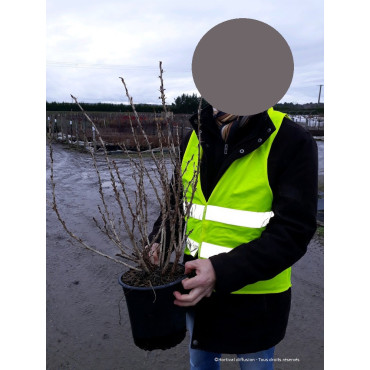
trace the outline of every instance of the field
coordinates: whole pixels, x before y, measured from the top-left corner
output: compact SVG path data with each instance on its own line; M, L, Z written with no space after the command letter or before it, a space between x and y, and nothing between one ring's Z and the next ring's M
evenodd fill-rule
M147 150L148 146L144 137L132 113L118 112L87 112L97 127L103 139L109 147L116 147L123 144L128 150L136 150L136 145L133 138L132 129L136 130L141 150ZM81 112L46 112L46 126L48 131L49 121L54 134L59 133L59 137L63 141L72 136L73 142L84 141L94 142L94 134L91 125ZM152 147L158 147L159 143L158 132L162 132L166 138L168 131L167 119L163 114L145 113L139 113L140 120ZM179 140L181 140L191 127L189 121L190 115L180 114L168 117L169 126L173 135L179 135ZM96 144L100 146L95 137ZM130 124L131 119L132 125Z

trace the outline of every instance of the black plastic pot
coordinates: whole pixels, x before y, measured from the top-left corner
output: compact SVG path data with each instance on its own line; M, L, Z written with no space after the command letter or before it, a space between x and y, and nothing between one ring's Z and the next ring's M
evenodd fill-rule
M143 350L168 349L173 347L182 342L186 334L186 311L184 307L180 307L174 304L175 298L173 294L174 291L184 292L181 282L186 276L184 276L173 282L165 285L150 287L138 287L130 286L122 282L123 273L118 280L124 291L130 319L133 338L136 345Z

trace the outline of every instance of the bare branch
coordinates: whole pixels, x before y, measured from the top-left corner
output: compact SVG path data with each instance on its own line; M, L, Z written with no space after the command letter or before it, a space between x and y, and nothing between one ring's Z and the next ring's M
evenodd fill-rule
M58 209L56 199L55 193L54 170L53 150L51 140L49 143L50 167L50 177L52 189L52 204L53 204L52 208L56 214L58 219L69 236L78 242L82 247L108 259L120 264L125 265L125 266L135 270L140 271L140 269L135 266L126 263L116 259L90 246L68 228L64 220L61 216Z
M130 172L129 176L121 176L119 164L110 158L105 142L97 125L84 110L75 97L71 96L93 128L99 144L103 151L104 167L97 160L98 153L94 150L90 150L94 168L98 179L98 188L101 204L98 209L101 218L99 222L93 217L95 225L119 251L115 255L118 259L110 256L90 246L72 232L66 225L58 210L55 194L54 172L51 143L53 132L49 130L50 141L51 179L53 199L52 207L68 235L85 248L135 270L143 270L149 274L156 267L151 263L149 254L150 248L145 247L160 239L159 257L161 273L166 274L169 268L171 259L174 253L174 260L170 273L174 272L181 257L186 240L191 232L186 228L194 193L198 183L201 152L200 119L201 97L199 102L198 115L199 144L197 161L192 157L184 166L181 159L179 128L167 108L163 76L162 62L159 62L160 96L163 108L164 116L159 119L155 113L155 119L159 144L158 148L154 150L133 102L124 79L120 77L135 118L134 122L129 115L129 122L133 141L137 150L134 155L130 154L123 140L120 146L127 155ZM152 242L149 238L148 222L149 218L148 209L152 199L157 200L162 216L161 224ZM193 176L189 183L183 186L182 178L187 169L192 170ZM109 191L103 187L102 175L109 175L111 187ZM121 228L125 231L125 236L129 246L122 242ZM148 148L149 159L142 149L144 145ZM148 167L148 159L154 164L154 168ZM138 266L133 266L125 261L129 261ZM84 141L86 147L87 141L85 134ZM129 188L135 185L135 191ZM104 134L104 127L100 129Z

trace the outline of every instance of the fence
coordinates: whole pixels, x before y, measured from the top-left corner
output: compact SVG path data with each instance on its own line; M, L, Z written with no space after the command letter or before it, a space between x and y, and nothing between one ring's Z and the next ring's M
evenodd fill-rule
M320 129L324 129L324 118L323 116L315 115L290 115L293 121L298 123L306 128Z
M130 121L130 117L139 139L139 143L141 150L147 150L148 146L145 139L140 130L132 113L120 112L88 112L89 115L96 125L103 139L107 146L108 150L117 150L123 145L130 150L136 150L136 146L132 132ZM53 134L56 140L68 143L68 145L86 149L87 146L92 146L96 149L100 147L96 134L88 121L82 112L64 112L46 111L46 126L48 131L50 122ZM144 129L153 148L159 145L158 129L157 124L159 124L164 135L167 136L167 127L166 120L163 114L145 113L138 113ZM313 135L322 136L324 132L324 117L316 115L291 115L292 120L309 130ZM180 139L181 140L191 128L189 121L190 115L184 114L173 114L169 117L170 127L173 133L178 130Z
M95 124L103 140L106 144L108 150L115 150L124 145L128 150L136 150L136 145L132 131L134 129L138 137L139 144L141 150L146 150L148 147L146 140L139 127L132 113L112 112L92 112L88 114ZM91 124L81 112L58 112L46 111L46 124L47 132L50 126L55 139L75 146L78 148L86 148L88 146L93 146L95 150L100 147L99 142L94 129ZM145 113L139 113L140 121L152 147L157 147L159 144L159 127L165 137L168 135L167 128L167 122L163 114ZM178 131L180 141L185 136L187 132L191 127L189 121L190 115L181 114L177 115L172 114L168 119L169 123L169 127L173 135ZM131 127L130 120L133 122Z

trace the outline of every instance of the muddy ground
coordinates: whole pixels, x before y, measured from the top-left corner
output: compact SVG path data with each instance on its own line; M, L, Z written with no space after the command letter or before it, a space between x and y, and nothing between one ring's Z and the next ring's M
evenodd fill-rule
M138 349L133 342L123 292L117 281L120 274L124 271L123 267L72 244L53 212L48 205L47 210L47 318L47 369L54 370L64 369L83 370L147 370L188 369L188 336L178 347L165 351L160 350L149 352ZM304 370L323 370L323 245L322 238L316 235L310 244L306 255L293 267L292 280L292 307L286 337L276 348L275 370L295 369ZM97 230L91 217L98 216L97 206L99 202L96 178L89 155L70 150L59 144L54 146L56 188L60 210L68 225L88 242L97 246L106 246L106 240ZM222 363L221 369L238 369L237 363L230 361ZM159 212L154 203L150 205L150 217L153 221ZM109 177L103 173L103 186L109 190ZM130 171L122 160L122 173L129 177ZM50 184L47 180L47 197L50 201ZM113 253L113 249L105 249L108 253ZM47 169L50 168L48 155Z

